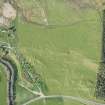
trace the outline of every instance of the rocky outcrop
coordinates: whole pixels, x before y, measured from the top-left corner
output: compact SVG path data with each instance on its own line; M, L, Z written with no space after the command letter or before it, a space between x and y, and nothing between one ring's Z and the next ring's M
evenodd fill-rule
M11 4L7 2L8 3L4 3L2 9L2 13L3 17L4 17L8 19L14 20L16 17L16 11Z
M13 7L9 2L5 2L5 4L4 2L0 9L0 26L9 26L12 21L15 20L16 16L16 11Z

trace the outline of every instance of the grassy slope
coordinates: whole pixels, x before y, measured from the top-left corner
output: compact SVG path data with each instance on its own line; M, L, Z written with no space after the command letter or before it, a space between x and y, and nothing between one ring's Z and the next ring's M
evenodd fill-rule
M7 103L6 104L7 100L7 90L6 92L7 88L7 80L6 75L4 71L4 69L0 64L0 105L6 105Z
M17 94L16 95L16 105L20 105L25 102L29 100L34 97L35 97L35 96L23 88L18 85L16 87Z
M48 7L48 20L52 25L52 23L57 24L61 24L68 23L68 22L73 23L78 20L84 19L89 20L94 20L92 21L84 21L79 23L72 26L64 27L60 27L52 28L42 27L30 24L19 22L18 26L19 36L19 47L22 52L33 64L38 72L40 73L45 80L49 89L48 95L49 94L61 94L68 95L79 96L87 98L93 98L94 96L94 91L96 79L96 75L99 59L100 61L100 57L101 35L101 31L100 27L101 27L98 15L96 11L90 10L82 11L82 15L81 12L78 18L76 12L69 10L69 12L65 12L64 6L61 1L57 2L55 6L54 4L54 8ZM50 5L51 0L48 1L49 5ZM73 105L72 104L68 102L69 103L68 105ZM67 22L67 16L69 20ZM72 20L73 18L74 16L74 20ZM72 16L73 14L73 17L69 17ZM77 105L76 102L75 105Z
M36 69L43 77L45 79L49 89L49 93L52 94L58 94L73 95L85 97L92 97L94 93L94 88L96 77L97 63L99 62L100 50L99 48L100 44L99 39L100 41L100 30L98 30L99 26L99 24L97 24L97 20L93 22L87 23L81 23L75 26L71 27L52 29L48 29L40 27L33 26L28 24L22 25L24 24L19 24L20 49L29 59L34 65Z

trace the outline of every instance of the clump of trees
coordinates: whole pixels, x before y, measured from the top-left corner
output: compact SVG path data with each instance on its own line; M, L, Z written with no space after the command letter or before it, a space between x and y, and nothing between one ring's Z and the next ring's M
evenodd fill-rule
M17 58L17 59L19 62L22 69L22 76L24 76L24 78L28 81L33 84L33 89L37 90L38 89L39 90L40 88L43 92L47 92L48 90L47 86L45 82L42 78L40 74L36 72L36 71L33 65L29 62L27 60L23 55L17 52L15 52L15 54Z
M1 45L0 48L0 58L4 57L5 56L9 53L9 49L4 45Z
M99 72L97 74L97 78L96 91L96 97L103 98L105 98L105 10L103 10L103 31L102 44L102 57L99 69Z
M30 82L34 82L42 80L41 79L41 78L40 74L37 73L33 65L30 64L32 63L29 63L25 57L21 54L20 53L16 53L16 56L20 64L23 71L24 71L24 75L26 79Z
M99 71L97 74L97 78L96 91L96 97L99 98L97 97L104 98L105 96L105 63L103 62L100 64Z

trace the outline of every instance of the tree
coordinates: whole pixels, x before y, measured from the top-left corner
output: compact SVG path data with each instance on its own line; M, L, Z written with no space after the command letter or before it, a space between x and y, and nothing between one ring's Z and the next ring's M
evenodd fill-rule
M105 10L103 10L103 31L102 44L102 56L100 65L99 70L99 72L97 74L97 78L96 91L96 97L105 98Z

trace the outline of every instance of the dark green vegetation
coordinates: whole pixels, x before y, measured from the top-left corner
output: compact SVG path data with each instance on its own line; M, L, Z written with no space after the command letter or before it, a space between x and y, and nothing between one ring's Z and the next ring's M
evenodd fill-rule
M102 45L102 56L100 65L99 69L99 73L97 75L97 79L96 92L96 96L100 98L105 98L105 10L103 10L103 38L102 42L103 40Z
M30 64L32 63L29 63L25 57L21 54L18 52L15 53L15 54L18 61L21 67L22 71L22 76L29 82L33 84L35 89L37 90L37 85L41 90L42 88L43 92L47 91L47 87L43 80L42 81L41 75L37 73L33 65Z

